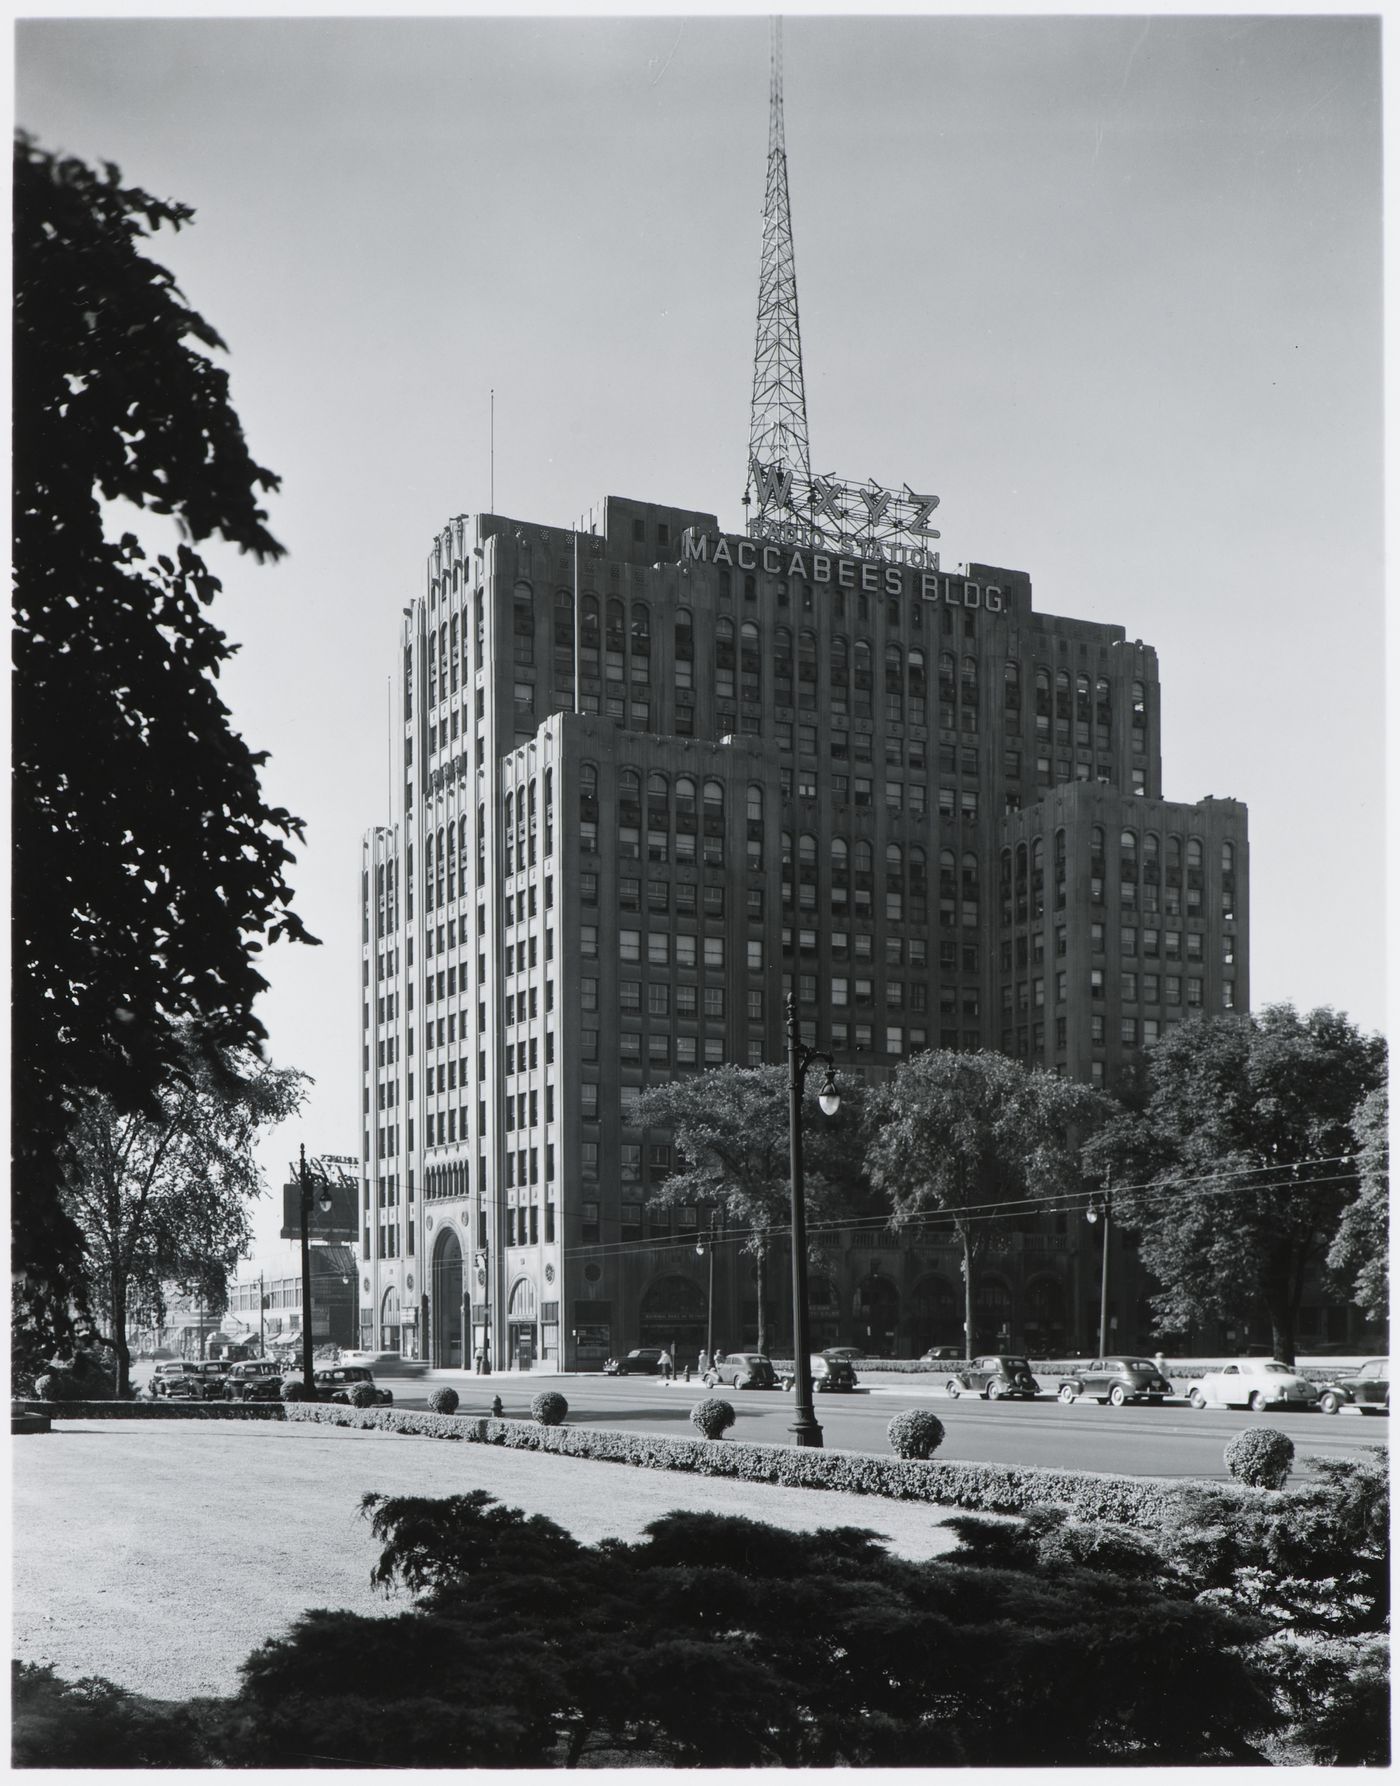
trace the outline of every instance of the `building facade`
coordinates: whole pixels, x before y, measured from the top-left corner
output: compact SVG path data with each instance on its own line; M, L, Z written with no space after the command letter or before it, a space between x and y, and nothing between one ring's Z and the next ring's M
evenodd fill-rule
M421 595L405 611L398 658L400 816L367 834L362 863L361 1343L459 1365L483 1350L495 1363L588 1369L633 1344L703 1345L751 1343L758 1314L752 1264L731 1236L708 1248L711 1210L656 1210L648 1195L672 1166L669 1138L638 1130L632 1112L643 1086L712 1065L784 1060L784 993L795 991L805 1039L872 1081L921 1048L990 1049L1112 1089L1157 1034L1195 1015L1249 1008L1247 810L1232 798L1181 804L1163 798L1157 654L1120 627L1036 613L1025 573L976 563L954 573L725 535L710 514L614 498L579 532L490 516L456 517L433 542ZM894 1235L857 1226L825 1237L830 1269L814 1274L813 1335L903 1353L962 1340L962 1288L951 1234ZM1099 1318L1094 1230L1050 1213L1009 1229L978 1279L973 1346L1093 1347ZM1123 1345L1148 1339L1145 1290L1129 1250L1114 1265L1114 1331ZM771 1334L791 1333L783 1270L771 1269Z

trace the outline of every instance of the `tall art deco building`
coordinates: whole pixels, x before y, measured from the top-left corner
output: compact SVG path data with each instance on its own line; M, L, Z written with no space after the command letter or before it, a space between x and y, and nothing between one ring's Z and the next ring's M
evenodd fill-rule
M650 1196L673 1163L669 1140L632 1120L642 1087L720 1064L784 1060L783 995L795 990L806 1038L873 1081L920 1049L994 1050L1111 1089L1142 1047L1176 1022L1249 1006L1247 810L1232 798L1180 804L1163 799L1157 654L1116 626L1037 613L1026 574L976 563L952 575L929 556L853 536L823 548L725 532L711 514L610 497L581 531L488 514L455 517L436 539L400 637L396 728L403 819L370 832L363 852L363 1339L452 1365L486 1346L494 1363L590 1369L632 1344L704 1344L711 1261L695 1252L712 1212L656 1210ZM874 1225L824 1237L830 1267L813 1282L814 1344L845 1341L901 1355L962 1338L961 1282L951 1234L898 1239ZM976 1348L1002 1343L1050 1353L1095 1342L1099 1269L1086 1224L1049 1213L1009 1229L976 1281ZM715 1249L713 1337L730 1350L753 1340L757 1311L751 1263L732 1241ZM1148 1342L1145 1286L1130 1253L1113 1270L1117 1343ZM768 1273L778 1351L791 1328L781 1269Z

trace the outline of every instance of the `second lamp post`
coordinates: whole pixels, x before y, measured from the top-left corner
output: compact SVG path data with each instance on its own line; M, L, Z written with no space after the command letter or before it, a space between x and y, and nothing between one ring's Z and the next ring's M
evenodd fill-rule
M815 1417L808 1337L807 1285L807 1251L803 1178L801 1114L806 1071L815 1060L824 1062L828 1073L818 1097L824 1116L835 1116L840 1103L831 1056L802 1045L794 995L789 994L786 1003L789 1069L789 1124L790 1130L794 1364L795 1408L792 1430L797 1446L822 1447L822 1430Z

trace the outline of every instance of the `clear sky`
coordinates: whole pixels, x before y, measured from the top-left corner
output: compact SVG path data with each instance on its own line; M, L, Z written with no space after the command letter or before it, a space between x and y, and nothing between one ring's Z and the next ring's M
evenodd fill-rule
M787 140L813 469L940 492L944 564L973 558L1030 572L1038 610L1120 623L1161 653L1165 796L1235 795L1250 805L1253 1003L1336 1004L1369 1029L1384 1024L1384 756L1380 27L1375 17L790 17L785 26ZM357 878L360 835L389 814L388 686L402 607L419 591L432 535L449 516L490 506L490 390L495 389L495 500L499 512L565 526L606 493L707 508L740 528L767 134L768 27L758 13L733 18L31 18L16 27L17 121L51 147L118 163L128 180L196 207L194 227L149 246L229 343L232 390L255 456L285 480L270 515L289 557L272 569L213 551L226 587L213 616L242 647L225 694L249 743L271 751L265 791L308 821L295 904L325 946L271 951L262 1010L274 1058L316 1076L308 1111L262 1149L274 1183L296 1149L354 1154L359 1136Z

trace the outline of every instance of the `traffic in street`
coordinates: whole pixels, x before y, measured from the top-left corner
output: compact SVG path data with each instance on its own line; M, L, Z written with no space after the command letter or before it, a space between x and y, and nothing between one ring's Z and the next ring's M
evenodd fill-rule
M1351 1458L1368 1445L1388 1444L1388 1419L1364 1416L1354 1407L1334 1416L1311 1411L1197 1410L1181 1399L1156 1406L1102 1406L1095 1402L1062 1403L1047 1391L1032 1401L984 1401L975 1397L950 1398L941 1387L903 1388L865 1378L854 1392L817 1395L814 1405L827 1447L888 1454L886 1428L893 1414L915 1406L935 1411L947 1430L936 1460L1039 1466L1150 1476L1229 1479L1222 1453L1230 1438L1245 1426L1266 1424L1288 1434L1298 1450L1294 1476L1306 1476L1309 1453ZM528 1418L531 1399L543 1388L559 1390L569 1402L569 1424L694 1438L689 1410L708 1392L698 1382L647 1377L560 1376L432 1372L428 1377L394 1381L396 1407L425 1407L432 1388L448 1382L459 1392L459 1414L489 1413L498 1395L504 1416ZM725 1442L791 1443L792 1393L761 1389L724 1393L738 1416Z

